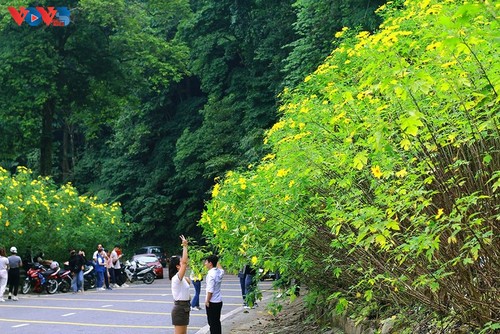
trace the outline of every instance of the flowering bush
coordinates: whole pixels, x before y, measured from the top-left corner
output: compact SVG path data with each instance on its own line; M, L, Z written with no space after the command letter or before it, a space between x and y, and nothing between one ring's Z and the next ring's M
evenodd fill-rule
M298 89L283 92L282 118L268 133L266 140L273 152L247 171L233 171L217 184L200 222L208 238L224 255L225 262L237 265L253 257L257 265L299 279L316 292L318 306L331 301L338 312L349 310L360 317L366 316L366 305L423 306L442 315L451 315L474 328L494 328L499 321L500 233L499 220L500 188L500 115L499 111L500 63L498 52L498 6L486 1L425 1L405 1L404 8L381 7L385 20L378 33L340 31L336 36L346 39Z
M69 248L94 250L98 242L110 246L114 243L125 241L128 237L130 228L121 219L121 210L118 202L110 205L97 202L97 198L78 195L77 190L70 184L66 184L58 188L49 177L33 177L32 171L20 166L12 177L6 170L0 168L0 245L8 248L15 245L21 255L43 251L47 257L65 259L69 257Z

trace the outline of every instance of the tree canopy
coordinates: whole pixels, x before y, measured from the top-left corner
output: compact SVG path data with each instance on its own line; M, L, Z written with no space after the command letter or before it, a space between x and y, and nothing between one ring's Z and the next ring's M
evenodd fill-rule
M214 187L200 223L208 240L218 249L226 264L235 268L250 261L257 267L278 272L285 278L304 281L312 291L309 296L314 305L330 305L339 313L346 312L360 320L370 317L392 316L403 309L414 310L418 307L433 311L452 322L458 319L472 332L487 332L498 327L500 301L498 297L499 257L500 118L499 108L500 70L497 39L498 35L497 7L487 2L435 1L407 1L402 9L396 4L380 7L385 19L379 31L373 33L343 28L335 35L345 39L318 68L295 89L284 89L280 120L267 132L265 141L271 150L258 164L229 172ZM396 319L402 327L409 322L405 313Z

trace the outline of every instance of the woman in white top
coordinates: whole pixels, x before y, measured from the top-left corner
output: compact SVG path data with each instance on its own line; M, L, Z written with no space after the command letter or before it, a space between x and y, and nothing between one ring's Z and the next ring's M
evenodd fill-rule
M189 323L190 305L190 297L189 293L190 287L190 281L188 277L185 276L186 272L188 260L188 253L187 249L188 243L187 239L182 234L180 237L182 241L183 250L181 258L174 256L170 259L169 270L169 277L171 281L171 288L174 301L174 306L171 312L172 320L175 334L187 334L187 327Z
M9 260L6 256L6 252L4 248L0 248L0 302L5 302L4 298L3 297L6 287L8 279Z

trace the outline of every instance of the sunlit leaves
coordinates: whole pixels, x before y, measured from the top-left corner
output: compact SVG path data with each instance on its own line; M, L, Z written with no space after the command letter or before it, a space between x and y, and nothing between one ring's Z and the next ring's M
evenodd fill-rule
M7 171L0 168L0 243L6 245L16 245L21 251L23 256L29 252L43 251L49 256L59 259L66 259L68 247L93 249L97 243L108 242L124 242L129 236L130 227L121 220L121 209L118 203L108 204L100 203L97 198L79 195L76 189L70 183L57 188L50 178L34 178L30 170L20 166L12 177ZM103 240L104 235L108 236Z
M230 216L235 226L249 226L244 235L232 233L217 238L214 243L238 245L241 240L256 242L255 248L247 251L262 261L259 254L272 257L284 273L294 275L291 265L301 270L299 277L307 277L308 286L319 291L328 291L341 312L360 299L385 300L397 295L398 303L432 305L449 303L455 316L479 326L487 320L491 307L496 306L494 284L482 282L487 288L478 287L482 279L475 274L483 256L498 255L498 214L498 192L499 132L498 96L491 78L498 76L499 67L493 59L497 53L495 42L475 36L492 33L496 20L480 16L475 6L490 6L475 2L473 10L455 14L463 10L460 3L430 1L406 1L405 10L390 11L382 29L374 34L358 34L356 38L348 37L298 89L284 93L283 116L276 127L268 132L267 141L276 156L242 176L255 183L249 193L244 193L235 185L223 186L228 192L208 205L207 210L213 216L226 214L217 209L229 204L236 209ZM438 294L461 295L465 286L477 297L440 300ZM481 267L481 277L495 278L499 271L488 264ZM461 19L461 25L439 25L444 15ZM324 284L324 267L338 276L332 285ZM295 124L305 123L309 135L298 138L301 132ZM279 237L280 249L267 241ZM233 184L241 175L235 174L227 178Z
M421 115L420 115L416 113L414 114L413 114L408 117L401 117L400 120L401 124L401 128L405 134L411 135L412 136L416 136L418 133L418 129L423 126L423 124L421 120Z

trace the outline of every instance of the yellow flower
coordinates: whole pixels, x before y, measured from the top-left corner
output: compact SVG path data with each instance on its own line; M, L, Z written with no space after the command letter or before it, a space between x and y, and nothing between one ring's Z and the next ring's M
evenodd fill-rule
M283 177L287 175L289 171L289 170L284 169L280 169L279 171L278 169L277 176L279 177Z
M455 61L451 61L446 63L445 63L440 66L443 68L447 68L452 66L458 63Z
M379 166L377 165L373 167L372 168L371 170L373 175L377 178L382 178L380 177L384 174L381 171Z
M213 188L212 195L213 198L217 197L219 193L220 189L220 184L217 183Z
M227 230L227 223L223 220L221 220L221 222L220 226L222 230Z
M7 228L10 224L9 220L7 220L5 224L5 225Z
M265 161L267 160L271 160L275 159L276 155L274 154L268 154L261 160Z
M434 50L440 47L443 44L440 42L430 43L426 48L426 51Z
M387 106L389 105L385 104L381 106L376 109L377 111L381 111L386 109L389 107Z
M251 260L251 263L254 265L257 263L258 259L256 256L253 256Z
M346 27L343 27L341 31L336 33L335 36L336 38L340 38L344 33L346 31L350 28Z
M435 217L435 219L439 219L443 214L444 213L444 209L443 208L439 208L441 209L438 209L438 211Z

